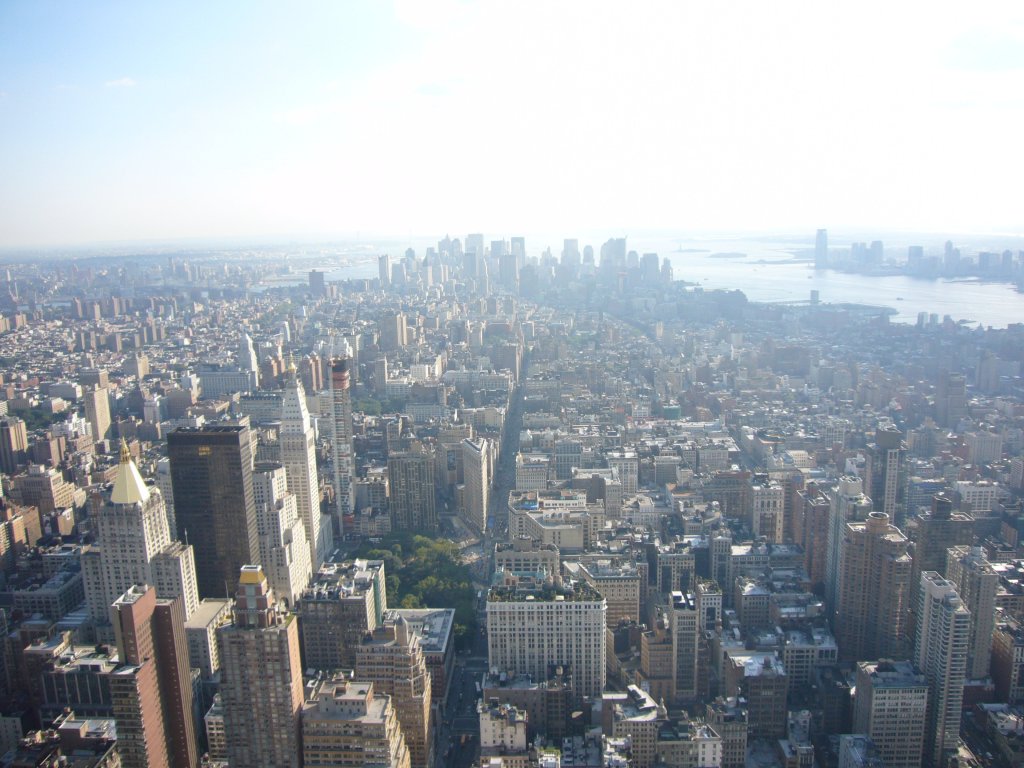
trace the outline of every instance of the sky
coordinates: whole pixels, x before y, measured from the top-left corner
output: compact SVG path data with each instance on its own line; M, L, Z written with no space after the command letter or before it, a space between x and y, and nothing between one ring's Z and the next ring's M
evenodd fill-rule
M490 236L575 231L811 231L820 226L927 232L1024 233L1019 181L1024 175L1024 3L902 2L466 2L447 0L145 3L7 0L0 4L0 248L194 238L397 236L484 231Z

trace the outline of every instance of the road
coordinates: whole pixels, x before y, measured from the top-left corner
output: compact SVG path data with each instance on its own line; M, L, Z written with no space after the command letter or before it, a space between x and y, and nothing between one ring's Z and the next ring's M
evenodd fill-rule
M435 764L440 768L470 768L479 755L479 720L477 709L479 698L477 687L487 670L487 638L481 631L473 640L472 647L456 657L451 684L444 712L435 729ZM522 389L517 384L510 401L499 459L493 478L488 514L491 524L480 540L474 537L456 520L451 520L452 530L462 550L464 561L470 566L477 589L482 593L478 603L478 626L486 627L486 591L493 575L495 542L507 540L507 500L515 482L515 460L522 423ZM528 353L524 357L522 373L525 378ZM460 742L466 736L465 745Z

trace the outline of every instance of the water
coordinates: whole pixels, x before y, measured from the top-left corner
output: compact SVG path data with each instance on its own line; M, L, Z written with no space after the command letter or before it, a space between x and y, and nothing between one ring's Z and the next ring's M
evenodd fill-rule
M783 302L808 301L811 290L818 290L820 302L866 304L889 307L897 312L889 318L894 322L915 323L920 312L937 314L941 320L947 314L954 320L1001 328L1024 321L1024 295L1009 284L967 279L922 279L903 276L872 276L814 269L812 263L794 260L793 251L808 251L808 243L767 243L748 241L649 242L639 241L628 246L641 253L650 250L670 259L676 279L695 283L707 289L739 289L753 302ZM746 253L746 258L712 258L711 253ZM699 252L676 252L680 249L703 249Z
M889 307L897 312L889 318L894 322L915 323L920 312L951 317L954 321L1003 328L1012 323L1024 322L1024 295L1009 284L967 279L922 279L903 276L872 276L814 269L813 264L794 258L794 252L805 256L813 246L807 241L768 241L744 239L678 240L630 238L627 247L640 253L655 252L671 261L676 279L697 284L707 289L742 290L749 300L757 302L792 302L809 300L811 290L818 290L820 302L863 304ZM326 266L326 279L330 281L378 276L376 258L364 254L351 255L353 263L344 267ZM528 253L535 257L551 240L528 238ZM292 280L275 280L276 285L306 283L307 275L304 271ZM744 258L712 258L713 253L743 253ZM590 241L598 253L603 239L580 240L580 247ZM392 243L390 248L382 247L381 252L391 252L394 262L396 251ZM424 243L414 243L417 253L423 255ZM558 254L560 243L551 250Z

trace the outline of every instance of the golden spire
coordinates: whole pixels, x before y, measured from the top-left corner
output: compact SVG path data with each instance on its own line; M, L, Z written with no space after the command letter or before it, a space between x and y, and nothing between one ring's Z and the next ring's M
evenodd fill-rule
M131 461L131 455L126 441L122 436L120 443L120 451L119 464L125 464Z

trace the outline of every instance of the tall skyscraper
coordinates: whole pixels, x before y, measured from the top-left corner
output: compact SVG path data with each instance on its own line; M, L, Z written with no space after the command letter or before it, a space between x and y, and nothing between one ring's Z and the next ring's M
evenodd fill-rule
M410 755L411 765L415 768L428 768L432 763L433 726L431 705L432 699L431 682L423 650L418 636L412 632L406 619L400 616L395 622L377 627L356 650L356 677L373 683L376 689L391 696Z
M181 599L158 600L152 586L132 586L110 606L110 620L114 626L120 666L110 674L110 691L118 733L118 746L125 768L156 768L160 766L191 768L198 763L192 704L192 686Z
M109 399L109 394L106 387L92 387L83 393L86 418L92 430L94 440L98 442L106 439L110 430L111 422Z
M353 428L351 404L350 381L351 349L345 341L341 356L334 358L331 363L330 387L332 412L332 457L334 473L334 490L337 512L337 529L343 536L346 530L345 518L352 516L354 509L354 490L353 485L354 467Z
M263 768L271 765L283 768L299 768L302 764L300 741L300 717L303 700L303 686L297 621L295 615L280 610L260 565L245 565L240 570L232 623L217 629L222 668L221 699L223 708L228 760L232 768Z
M909 649L906 640L906 616L908 609L911 563L907 550L908 541L883 512L871 512L865 522L846 523L841 553L840 572L835 628L840 658L852 661L883 658L904 658Z
M403 452L392 452L388 458L388 479L390 490L389 506L393 530L436 531L439 523L435 497L435 474L433 456L421 448Z
M390 262L390 258L388 254L382 254L378 256L378 273L380 286L382 290L387 290L391 285Z
M288 369L282 406L281 425L279 432L280 456L286 472L288 491L295 495L296 505L308 539L309 557L314 572L323 563L333 548L332 528L321 518L320 494L315 451L315 431L309 415L303 385L292 362Z
M816 233L815 244L815 267L820 269L829 266L828 241L827 229L818 229Z
M905 516L906 464L906 444L903 440L903 434L896 426L889 424L876 429L875 440L867 445L866 454L867 460L866 491L872 500L875 510L885 512L896 526L902 526Z
M194 546L198 589L201 597L223 597L237 580L237 575L242 566L259 560L259 542L252 479L253 455L249 427L217 425L200 428L180 428L167 436L179 539Z
M959 737L963 696L970 632L970 612L964 605L953 584L935 572L923 572L918 589L918 621L914 657L915 663L924 672L929 687L927 721L925 727L925 764L934 768L945 765L947 756L956 752Z
M298 514L295 495L288 491L286 471L282 465L271 462L255 464L253 479L261 562L271 588L288 609L295 606L299 597L308 585L312 576L309 544L303 523Z
M940 427L955 428L959 422L966 414L966 379L962 374L945 371L940 371L936 381L935 394L935 420Z
M930 511L919 516L916 521L917 530L913 552L913 567L911 575L911 584L917 586L920 582L920 574L926 571L934 571L946 576L948 550L952 547L972 544L974 537L974 520L971 516L958 512L953 512L953 501L942 493L933 497ZM916 617L917 604L915 600L911 607Z
M253 341L247 332L242 332L239 342L238 363L239 368L244 371L255 372L258 374L259 370L258 358L255 349Z
M487 523L491 470L489 446L487 438L470 439L463 439L462 446L464 486L463 505L464 519L474 529L481 532L486 531Z
M923 754L928 698L928 684L924 674L909 661L858 661L856 676L856 692L853 725L854 732L867 735L872 739L887 768L920 768Z
M131 458L127 445L122 440L119 465L112 488L105 499L95 499L92 516L97 543L83 551L82 562L87 604L94 622L101 636L108 639L110 605L135 584L156 585L160 598L171 599L181 596L186 619L198 602L193 548L172 541L161 492L156 488L147 486Z
M0 420L0 471L10 475L15 474L18 470L27 460L27 453L28 445L26 424L21 418L9 416Z
M980 547L956 546L949 549L946 576L955 586L958 593L971 613L970 631L966 674L968 679L979 679L988 677L990 673L993 634L995 629L996 594L999 587L999 575L988 560L984 549Z
M677 591L672 591L671 622L673 654L672 665L675 695L678 700L691 702L696 700L698 688L698 645L699 633L698 628L699 620L697 608L692 595Z
M872 507L872 502L864 493L861 479L855 476L846 476L841 478L829 496L830 506L825 570L826 602L829 612L833 614L837 608L840 566L840 558L846 523L865 520Z

